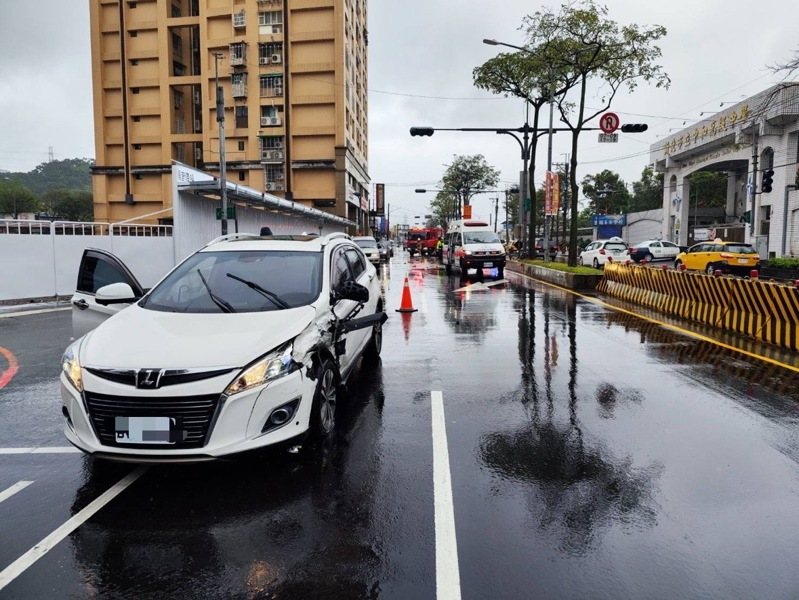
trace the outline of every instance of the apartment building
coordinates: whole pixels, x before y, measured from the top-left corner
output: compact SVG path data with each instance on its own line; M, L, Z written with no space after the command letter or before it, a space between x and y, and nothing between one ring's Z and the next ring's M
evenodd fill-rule
M353 230L367 231L370 184L367 159L367 0L90 0L94 97L96 164L93 175L96 220L116 222L138 217L146 222L170 220L171 161L175 160L218 175L220 167L220 128L217 119L216 82L223 92L226 180L340 215L358 224Z

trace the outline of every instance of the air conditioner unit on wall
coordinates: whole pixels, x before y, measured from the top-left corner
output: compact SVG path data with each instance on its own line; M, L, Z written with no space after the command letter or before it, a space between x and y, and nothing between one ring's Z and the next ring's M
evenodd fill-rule
M283 160L284 158L284 153L281 151L273 151L272 155L275 160Z
M275 189L275 184L271 182L267 182L265 185L265 190L268 191L274 191Z
M269 58L267 57L263 57L263 56L259 58L259 64L262 65L268 65L269 63Z
M275 183L277 184L274 184L274 189L277 191L283 191L284 189L284 188L283 184L279 183Z
M283 141L281 140L276 140L273 147L276 148L282 148L283 146Z
M282 61L282 55L278 53L276 53L271 55L271 62L275 64L280 64Z

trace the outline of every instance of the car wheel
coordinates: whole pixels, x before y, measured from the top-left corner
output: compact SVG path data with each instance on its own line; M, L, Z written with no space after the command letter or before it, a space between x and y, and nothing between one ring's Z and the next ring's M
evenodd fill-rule
M577 259L577 265L582 266L583 264L583 260L582 256L578 256Z
M376 323L373 327L372 335L364 353L364 362L369 365L374 365L378 363L380 359L380 355L382 348L382 323ZM382 311L382 307L378 307L378 312Z
M595 268L599 268L598 258L594 258L592 262L592 266Z
M713 275L714 272L716 267L715 267L714 263L708 263L708 264L705 269L705 272L709 275Z
M338 388L338 376L331 359L324 359L319 369L319 375L313 401L311 416L311 425L312 433L315 437L324 438L330 435L335 430L335 424Z
M647 253L645 257L645 260L648 262L652 262L654 259L653 255L651 253Z
M674 268L677 270L680 270L682 262L679 260L675 260L674 264Z

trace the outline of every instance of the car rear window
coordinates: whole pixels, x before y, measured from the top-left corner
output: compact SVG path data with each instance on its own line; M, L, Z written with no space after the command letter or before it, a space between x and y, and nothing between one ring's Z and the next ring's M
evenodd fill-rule
M757 254L757 252L751 245L745 244L729 244L724 246L722 250L727 252L741 254Z
M355 243L362 248L376 248L377 244L376 240L372 239L354 239Z
M606 243L604 247L605 249L610 250L618 250L623 251L627 250L627 248L625 244L621 243L617 243L613 242L615 243Z

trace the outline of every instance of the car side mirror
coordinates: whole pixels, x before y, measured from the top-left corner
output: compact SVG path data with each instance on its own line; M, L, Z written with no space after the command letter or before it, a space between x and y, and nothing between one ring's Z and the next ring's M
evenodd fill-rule
M128 283L118 282L101 287L97 291L95 297L96 304L104 305L130 303L134 302L138 299Z
M338 301L343 299L350 300L360 303L366 303L369 299L369 290L362 285L354 281L348 280L335 289L334 300Z

